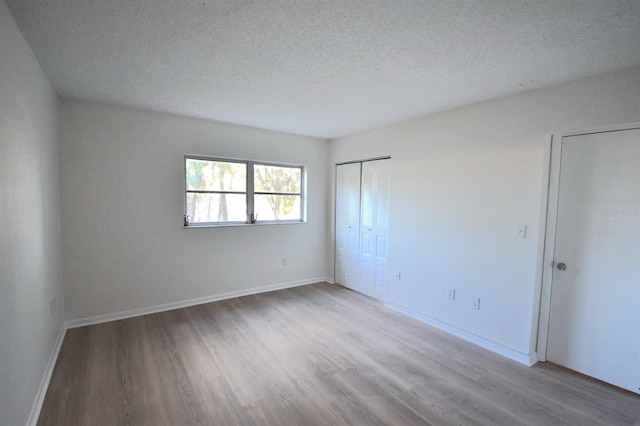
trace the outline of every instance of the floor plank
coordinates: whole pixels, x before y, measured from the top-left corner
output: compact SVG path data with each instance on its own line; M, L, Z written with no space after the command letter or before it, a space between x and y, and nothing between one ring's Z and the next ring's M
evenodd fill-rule
M528 368L388 309L379 302L338 286L323 283L234 299L70 330L66 334L37 425L408 425L640 425L640 397L550 365L541 364Z

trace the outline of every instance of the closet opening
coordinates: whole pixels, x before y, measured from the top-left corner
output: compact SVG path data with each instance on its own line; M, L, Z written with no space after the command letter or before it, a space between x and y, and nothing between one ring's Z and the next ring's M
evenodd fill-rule
M346 287L382 301L386 300L388 276L388 248L390 209L390 157L344 163L336 165L335 236L335 282Z

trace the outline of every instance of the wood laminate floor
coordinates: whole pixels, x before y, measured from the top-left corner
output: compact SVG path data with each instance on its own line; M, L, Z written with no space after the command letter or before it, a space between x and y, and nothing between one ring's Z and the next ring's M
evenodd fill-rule
M529 368L465 342L415 320L389 310L380 303L339 286L318 284L244 297L71 330L67 332L40 415L38 425L425 425L523 425L640 425L640 397L553 366L541 364Z

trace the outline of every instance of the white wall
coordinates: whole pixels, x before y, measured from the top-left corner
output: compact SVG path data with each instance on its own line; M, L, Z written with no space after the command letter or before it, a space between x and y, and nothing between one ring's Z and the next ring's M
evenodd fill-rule
M478 336L487 343L525 357L534 353L539 288L535 278L543 175L545 160L544 147L547 134L640 121L640 67L473 105L340 139L330 141L330 175L333 180L335 163L384 155L392 155L392 180L388 301L473 336ZM333 233L331 224L328 241L328 274L333 272ZM526 224L528 228L526 240L513 238L515 224ZM469 307L473 296L481 297L481 310L475 311ZM455 288L457 299L454 303L447 300L447 288ZM393 273L401 270L402 281L394 281Z
M328 144L325 140L279 133L238 126L92 103L63 101L60 108L61 170L65 303L67 319L77 319L289 282L325 278L325 254ZM183 157L185 153L305 164L308 168L308 223L301 224L183 229ZM282 256L288 256L288 266L282 266Z
M57 98L41 70L30 48L20 33L4 1L0 1L0 425L21 425L26 423L61 326L62 316L62 295L59 196L58 179ZM50 309L50 303L54 298L58 302L52 315Z

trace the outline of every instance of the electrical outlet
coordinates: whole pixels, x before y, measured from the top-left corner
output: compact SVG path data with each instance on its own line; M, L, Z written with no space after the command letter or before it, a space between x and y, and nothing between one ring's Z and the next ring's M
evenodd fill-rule
M288 265L288 261L287 257L283 257L282 260L282 264L283 266L287 266Z
M480 299L479 297L475 297L473 298L472 299L472 306L471 304L472 309L479 310L480 308Z
M401 279L401 274L400 272L396 272L394 275L394 277L396 281L400 281Z
M451 288L449 289L448 290L448 299L451 301L455 301L455 289Z

